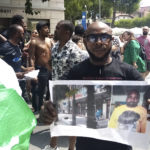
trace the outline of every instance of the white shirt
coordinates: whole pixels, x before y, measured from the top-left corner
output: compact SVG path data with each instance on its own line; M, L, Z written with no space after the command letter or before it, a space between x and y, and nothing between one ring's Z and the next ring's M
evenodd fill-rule
M2 84L7 88L11 88L15 89L20 96L21 96L22 92L20 87L19 84L18 80L14 71L13 68L1 59L0 60L0 84Z

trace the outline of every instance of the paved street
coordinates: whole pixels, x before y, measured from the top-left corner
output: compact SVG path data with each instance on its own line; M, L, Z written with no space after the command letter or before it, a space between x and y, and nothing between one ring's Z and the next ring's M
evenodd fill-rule
M31 136L29 150L40 150L44 148L46 146L44 145L48 145L50 141L50 134L49 125L45 125L41 123L40 124L39 122L33 131L33 132ZM58 140L58 144L59 150L67 150L68 144L68 138L66 137L59 137ZM39 116L38 114L34 116L36 116L37 119ZM30 103L29 105L30 109L32 107Z
M49 126L47 125L38 124L34 130L31 136L30 145L29 150L40 150L46 146L44 145L48 145L50 140L50 135ZM68 141L67 137L59 137L58 142L58 146L60 149L61 150L67 150ZM35 116L38 117L38 115Z

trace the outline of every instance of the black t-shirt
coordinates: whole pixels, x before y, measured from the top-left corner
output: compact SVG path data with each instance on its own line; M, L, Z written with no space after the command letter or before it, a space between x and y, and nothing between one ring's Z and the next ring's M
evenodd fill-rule
M100 140L91 138L81 137L77 137L76 148L76 150L132 150L132 147L128 145L123 144L109 141Z
M19 47L19 46L11 44L9 41L5 41L7 42L2 43L0 47L0 57L13 68L15 72L20 72L21 70L21 51Z
M61 79L74 80L136 80L143 81L143 79L141 75L134 67L130 65L115 59L112 59L112 62L109 64L102 66L97 66L92 64L89 59L86 59L86 60L73 67L70 71L68 75L62 77Z

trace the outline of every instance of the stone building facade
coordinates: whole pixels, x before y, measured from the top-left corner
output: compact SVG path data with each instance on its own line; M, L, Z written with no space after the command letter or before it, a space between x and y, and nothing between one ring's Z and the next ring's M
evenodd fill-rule
M50 0L46 2L43 3L42 0L32 0L32 6L34 10L39 11L40 11L40 13L36 15L29 15L25 14L25 4L26 0L0 0L0 31L5 28L9 26L10 22L10 18L14 15L18 14L23 16L27 25L30 30L34 29L37 22L41 20L44 20L49 22L50 26L50 32L53 33L56 25L58 21L64 19L64 9L65 11L64 4L64 0Z

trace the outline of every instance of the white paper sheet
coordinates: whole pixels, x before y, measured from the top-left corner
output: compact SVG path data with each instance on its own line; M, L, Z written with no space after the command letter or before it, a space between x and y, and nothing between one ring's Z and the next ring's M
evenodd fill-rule
M108 127L108 123L110 120L112 113L118 104L121 105L126 105L127 93L131 90L135 89L139 91L140 96L137 108L141 108L143 104L143 99L144 95L148 90L150 93L150 86L148 83L141 81L101 81L51 81L50 84L52 94L51 98L53 102L57 105L58 113L58 121L54 123L54 124L50 126L51 134L53 136L77 136L90 137L104 140L117 142L127 144L132 146L134 150L149 150L150 138L149 134L150 132L150 123L148 120L145 125L146 129L146 132L140 133L141 131L122 130L122 129ZM92 128L88 127L87 123L88 113L89 115L88 109L93 112L93 108L96 115L96 110L100 105L102 110L101 112L102 114L97 121L94 115ZM64 90L64 85L69 87L72 91L73 90L77 89L75 93L75 100L72 96L64 98L60 98L56 100L62 93L60 94L61 86ZM86 88L90 85L94 86L95 91L94 98L90 97L93 102L95 98L95 103L91 103L94 107L87 103L88 92ZM59 92L56 88L57 85L59 88ZM75 106L76 112L73 111ZM96 122L96 127L94 124L95 120ZM73 105L73 100L75 102Z
M38 75L39 71L40 70L33 70L24 75L26 79L36 79Z

